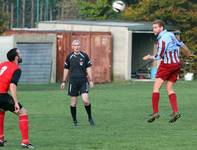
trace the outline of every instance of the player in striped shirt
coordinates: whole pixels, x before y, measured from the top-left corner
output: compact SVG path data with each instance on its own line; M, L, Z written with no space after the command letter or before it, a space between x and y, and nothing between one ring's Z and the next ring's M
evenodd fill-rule
M164 22L161 20L155 20L153 23L153 31L156 36L157 34L157 41L158 39L157 48L157 52L155 56L147 55L143 57L143 60L159 60L161 61L157 72L156 77L153 88L152 101L153 113L148 121L148 122L152 122L160 117L158 113L159 111L158 106L160 97L160 93L159 92L162 85L163 85L165 81L167 81L166 85L166 89L168 94L170 103L173 111L172 118L168 121L171 123L175 122L177 119L181 117L181 114L179 113L176 94L173 88L173 86L175 83L179 75L181 66L179 58L179 48L182 47L188 50L184 43L177 40L173 32L168 32L168 31L164 29ZM192 55L190 51L189 53L187 54Z

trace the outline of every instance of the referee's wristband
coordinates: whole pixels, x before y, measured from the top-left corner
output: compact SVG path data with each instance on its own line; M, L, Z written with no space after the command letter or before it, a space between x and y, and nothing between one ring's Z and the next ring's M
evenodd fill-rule
M62 81L62 83L66 83L66 81Z

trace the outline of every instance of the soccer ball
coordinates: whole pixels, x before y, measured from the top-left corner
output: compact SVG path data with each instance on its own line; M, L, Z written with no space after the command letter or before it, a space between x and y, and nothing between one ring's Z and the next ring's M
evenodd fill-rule
M112 5L114 11L119 13L120 12L124 11L124 10L126 6L124 2L119 0L118 1L114 1Z

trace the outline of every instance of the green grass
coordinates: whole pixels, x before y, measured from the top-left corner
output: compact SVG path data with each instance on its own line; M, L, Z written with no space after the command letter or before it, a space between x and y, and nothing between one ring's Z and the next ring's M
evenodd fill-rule
M76 128L72 126L69 108L70 99L67 95L67 91L61 91L58 84L46 85L20 85L18 91L18 96L22 103L27 109L29 114L30 130L30 136L31 142L35 145L37 150L196 150L197 148L197 92L197 82L187 82L181 81L177 83L176 88L180 110L183 117L174 124L169 124L168 122L171 111L166 93L164 87L161 91L160 108L161 118L152 124L148 124L146 121L152 110L151 105L151 99L152 83L134 82L121 82L109 84L96 85L94 89L91 90L90 95L93 109L93 113L96 123L96 127L89 127L86 114L80 99L78 106L78 115L79 127ZM8 112L6 115L5 126L5 135L8 142L7 144L3 149L15 150L20 149L20 134L18 128L18 122L17 117Z

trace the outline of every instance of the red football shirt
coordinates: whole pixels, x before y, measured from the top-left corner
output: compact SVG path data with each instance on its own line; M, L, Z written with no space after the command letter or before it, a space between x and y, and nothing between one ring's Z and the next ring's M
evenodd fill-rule
M20 69L18 65L12 62L6 61L7 62L2 62L4 63L0 64L0 93L7 93L9 88L10 83L14 73L16 70Z

